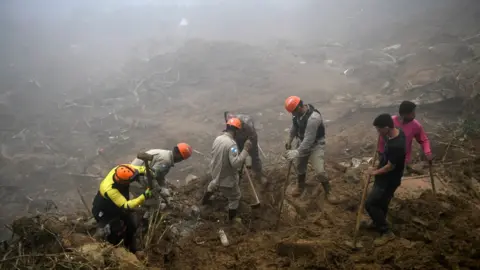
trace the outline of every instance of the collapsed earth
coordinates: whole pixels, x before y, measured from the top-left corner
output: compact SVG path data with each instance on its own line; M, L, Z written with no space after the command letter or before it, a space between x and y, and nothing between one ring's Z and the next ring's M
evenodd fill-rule
M45 4L5 1L1 10L5 23L0 28L5 38L1 40L0 115L1 122L0 177L1 226L0 269L480 269L480 75L480 5L474 1L431 0L414 3L383 1L204 1L117 1Z

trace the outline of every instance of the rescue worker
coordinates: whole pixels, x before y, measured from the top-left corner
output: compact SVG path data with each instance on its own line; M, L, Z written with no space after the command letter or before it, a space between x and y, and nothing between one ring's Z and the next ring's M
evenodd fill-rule
M236 118L230 118L226 124L226 130L214 140L212 148L212 159L210 164L210 168L212 179L202 200L203 205L207 204L214 191L218 189L228 200L228 219L230 223L242 221L236 217L241 195L239 184L239 170L243 165L248 156L248 152L252 147L251 141L247 139L243 146L243 150L239 151L238 147L235 141L238 132L242 127L241 119Z
M150 198L152 194L149 189L145 190L143 194L134 199L129 199L129 188L131 183L138 180L139 175L145 175L146 170L144 166L136 166L128 164L123 164L117 166L110 171L100 184L99 190L96 195L93 201L92 213L97 223L97 236L104 236L111 244L116 245L123 239L126 247L139 258L143 257L143 252L137 250L135 236L137 228L131 210L143 204L146 199Z
M431 151L430 142L425 132L423 127L420 122L415 119L416 115L415 111L416 109L416 104L410 101L403 101L399 107L399 115L392 116L393 121L395 127L402 129L406 137L406 167L407 171L411 172L415 172L409 165L411 160L412 144L414 138L421 146L425 156L429 163L431 163L433 159L433 156ZM378 148L380 155L383 154L385 142L383 138L384 137L380 137Z
M285 145L286 151L285 156L287 160L291 161L295 160L298 178L297 183L297 187L291 195L297 198L303 194L306 185L311 186L317 186L320 182L324 190L325 198L332 203L335 199L330 192L330 186L328 177L324 167L325 137L325 128L322 117L319 111L310 104L304 104L302 100L297 96L289 96L285 102L285 109L292 114L292 125L290 129L289 137ZM306 183L307 168L309 161L315 170L315 177ZM297 137L300 141L298 148L292 150L292 140Z
M375 178L373 186L367 199L365 204L365 208L371 218L372 222L362 222L362 227L368 229L376 229L382 236L374 240L374 245L379 246L390 241L396 237L391 230L386 218L390 202L394 195L396 189L400 186L404 171L406 152L406 137L403 131L399 128L395 127L392 117L388 114L381 114L375 118L373 124L379 134L384 140L384 151L380 159L380 162L377 168L369 168L367 172Z
M145 152L153 156L153 161L149 162L151 170L154 172L155 178L160 188L166 188L166 182L165 178L168 173L173 166L177 163L187 159L191 156L193 151L191 146L185 143L178 143L172 150L152 149ZM132 162L131 164L137 166L144 166L144 161L140 159L136 158Z
M245 164L247 168L253 170L255 180L265 186L268 183L262 172L262 164L259 153L258 138L253 119L251 116L244 114L234 114L227 111L224 112L225 122L232 118L237 118L241 120L242 127L235 136L235 140L237 144L239 152L241 152L247 139L248 139L252 142L252 146L249 152L249 156L246 160Z

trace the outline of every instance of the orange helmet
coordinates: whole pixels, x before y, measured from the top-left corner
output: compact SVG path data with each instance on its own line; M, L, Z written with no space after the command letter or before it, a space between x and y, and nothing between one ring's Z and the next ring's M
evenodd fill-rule
M285 109L290 113L291 113L297 108L301 101L301 99L297 96L289 96L285 101Z
M189 158L191 156L192 152L193 151L191 146L185 143L178 143L177 146L179 152L183 159L185 160Z
M228 118L227 124L226 122L227 126L232 126L237 128L240 129L242 128L242 124L240 119L236 118L230 118L229 120Z
M128 164L123 164L116 167L114 175L114 180L118 183L123 184L127 184L133 181L139 174L138 170L133 167L132 165Z

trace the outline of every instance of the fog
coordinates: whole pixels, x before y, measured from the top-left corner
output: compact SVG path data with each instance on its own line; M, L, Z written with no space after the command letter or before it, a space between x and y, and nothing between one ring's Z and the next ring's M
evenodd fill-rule
M261 116L265 144L274 148L289 121L276 116L282 109L282 99L291 94L304 95L316 100L333 98L334 92L363 90L365 78L348 78L342 74L354 63L347 54L377 50L399 43L407 56L410 48L433 46L433 38L453 36L455 40L478 33L478 4L474 1L435 0L407 1L363 0L303 0L293 1L256 0L136 1L132 0L74 1L47 0L43 1L7 0L0 3L0 112L2 147L0 166L2 223L7 224L13 216L41 210L46 200L52 200L61 207L82 207L75 188L81 186L89 204L98 187L99 179L66 176L71 173L101 175L116 162L126 162L142 148L171 148L175 141L189 139L196 149L207 154L222 119L221 110L235 109L254 112ZM125 125L121 132L134 142L100 159L96 149L107 148L108 138L120 135L112 131ZM194 173L205 168L205 161L198 155L181 167L185 171L173 173L172 178L182 179L187 173ZM115 113L129 124L96 124L93 120L104 119ZM325 108L328 117L334 119L353 104ZM155 72L166 72L162 80L143 85L142 78L150 76ZM324 61L332 59L336 66L324 68ZM300 63L312 64L308 67L295 67ZM371 88L382 88L384 80ZM277 119L282 124L268 125ZM142 120L142 130L136 125ZM337 48L325 52L327 47Z

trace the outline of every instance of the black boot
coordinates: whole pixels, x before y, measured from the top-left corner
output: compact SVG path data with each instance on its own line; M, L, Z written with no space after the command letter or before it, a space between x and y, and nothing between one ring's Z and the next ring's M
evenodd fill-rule
M321 183L325 193L325 196L328 196L330 193L330 185L328 181L323 182Z
M325 198L326 200L332 204L337 204L341 202L335 197L335 196L330 193L330 183L327 181L323 182L322 181L322 186L324 190Z
M204 195L202 199L202 205L206 205L209 204L210 200L209 202L210 197L213 195L213 192L209 192L207 191Z
M306 174L301 174L303 175L298 175L297 184L297 188L293 191L292 196L294 197L298 197L303 194L303 193L305 189L305 184Z

